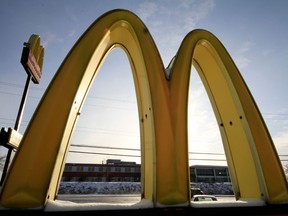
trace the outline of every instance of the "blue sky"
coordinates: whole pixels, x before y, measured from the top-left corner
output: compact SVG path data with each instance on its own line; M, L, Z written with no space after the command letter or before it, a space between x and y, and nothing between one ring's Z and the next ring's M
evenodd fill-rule
M185 35L192 30L199 28L208 30L218 37L231 55L245 80L262 114L280 155L286 155L288 148L288 96L287 92L288 70L288 26L288 0L252 0L248 1L236 0L166 0L150 1L120 0L116 1L108 0L104 1L88 0L48 0L0 0L0 15L1 39L0 60L0 97L1 101L0 112L0 127L13 127L15 122L26 78L26 74L20 62L23 42L27 42L31 34L38 34L41 38L41 42L45 47L45 54L42 78L39 85L31 84L28 98L20 130L23 133L40 99L64 58L77 40L89 26L95 20L105 12L118 8L130 10L140 17L147 26L154 39L166 67L177 51ZM128 61L122 50L115 49L106 59L97 77L84 107L72 140L72 144L123 148L140 149L137 108L132 76ZM201 152L224 153L214 116L202 85L195 72L192 71L189 106L189 152ZM131 161L139 161L140 157L122 157L115 155L87 154L71 153L68 158L68 162L101 162L110 158L118 158ZM103 152L115 154L139 155L139 151L127 151L108 149L70 147L73 151ZM189 161L193 163L217 163L214 161ZM213 157L208 155L189 155L193 157ZM3 147L0 152L5 153Z

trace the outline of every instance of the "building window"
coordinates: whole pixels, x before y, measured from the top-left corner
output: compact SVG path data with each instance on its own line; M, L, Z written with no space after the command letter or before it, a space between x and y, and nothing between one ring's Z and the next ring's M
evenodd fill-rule
M214 183L215 182L215 178L213 177L198 177L197 180L197 182L210 183Z
M89 166L88 168L88 172L94 172L94 167L93 166Z
M197 176L214 176L214 173L212 168L205 168L199 169L198 167L197 172Z
M66 166L65 169L66 172L71 172L72 170L72 166Z
M141 168L140 170L140 167L135 167L135 172L140 172Z
M218 176L227 176L227 172L225 168L221 169L222 168L216 168L215 171L215 175Z
M79 172L83 172L83 167L81 166L77 166L77 167L76 171Z

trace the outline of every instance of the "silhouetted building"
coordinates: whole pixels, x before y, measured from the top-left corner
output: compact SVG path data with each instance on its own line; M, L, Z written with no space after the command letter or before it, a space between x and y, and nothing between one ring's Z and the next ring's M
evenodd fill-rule
M197 165L193 165L195 166L190 166L190 181L193 182L197 183L199 182L210 183L231 182L229 174L228 167L226 166L221 166Z
M136 164L136 162L131 162L123 161L116 159L108 159L105 164L93 164L71 163L66 163L64 171L62 177L62 181L75 181L108 182L141 182L141 164ZM190 167L190 181L194 183L205 182L203 183L231 182L229 175L228 168L225 166L217 166L195 165Z
M106 164L93 164L71 163L66 163L64 171L62 177L62 181L82 181L105 182L141 182L141 165L134 162L129 162L118 160L110 159L106 161Z

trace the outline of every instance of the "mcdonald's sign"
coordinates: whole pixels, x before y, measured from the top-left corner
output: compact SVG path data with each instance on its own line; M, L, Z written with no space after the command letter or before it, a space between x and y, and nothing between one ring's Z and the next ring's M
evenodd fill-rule
M39 84L42 74L42 69L44 57L44 48L40 43L40 36L38 35L32 34L30 37L28 42L24 44L23 50L22 52L21 61L20 61L28 75L30 76L31 75L32 76L32 80L35 84Z
M138 104L141 141L141 170L142 198L151 201L155 207L162 206L189 206L191 201L188 157L187 108L189 80L192 63L200 76L210 99L218 123L222 138L230 175L236 199L256 199L269 204L288 202L287 182L279 159L269 132L258 108L244 80L232 59L220 41L210 32L199 29L189 32L183 40L173 62L170 66L171 73L167 76L157 48L147 28L137 16L129 11L123 10L115 10L104 14L91 25L75 44L59 68L37 108L30 122L22 139L18 150L11 165L0 194L0 205L9 208L43 208L49 202L55 199L64 167L72 133L91 84L107 54L115 47L120 47L125 51L130 61L135 85Z

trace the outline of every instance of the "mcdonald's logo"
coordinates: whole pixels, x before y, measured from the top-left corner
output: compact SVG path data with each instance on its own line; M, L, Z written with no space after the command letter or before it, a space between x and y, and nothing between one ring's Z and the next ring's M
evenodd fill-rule
M190 186L188 156L187 125L187 105L190 70L192 63L197 70L208 94L219 125L231 178L236 199L247 198L258 199L268 203L288 202L287 184L284 173L269 132L250 92L235 64L220 41L210 32L203 30L194 30L187 34L183 40L173 62L170 66L170 73L167 79L161 59L152 37L146 27L137 16L127 10L114 10L103 15L92 24L76 43L61 65L38 106L27 128L11 166L3 186L0 197L1 206L12 208L29 208L44 207L50 200L54 200L57 192L67 153L72 132L90 86L107 54L115 47L120 47L126 52L130 62L134 79L138 104L140 124L142 162L141 167L142 198L153 202L154 206L190 205Z
M42 69L44 58L44 48L40 43L40 36L38 35L32 34L30 37L28 42L24 44L23 50L22 52L21 61L20 61L28 75L32 75L32 80L35 84L39 84L42 74Z

